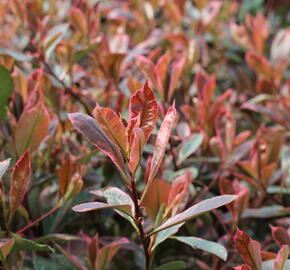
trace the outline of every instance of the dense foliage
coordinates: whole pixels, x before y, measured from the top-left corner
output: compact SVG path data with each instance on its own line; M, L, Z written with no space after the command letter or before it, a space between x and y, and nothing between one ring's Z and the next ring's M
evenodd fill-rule
M1 0L0 5L0 241L0 262L3 269L67 270L140 269L172 270L189 269L290 270L289 250L290 246L290 69L290 10L287 1L246 0L242 1L218 0L110 0Z

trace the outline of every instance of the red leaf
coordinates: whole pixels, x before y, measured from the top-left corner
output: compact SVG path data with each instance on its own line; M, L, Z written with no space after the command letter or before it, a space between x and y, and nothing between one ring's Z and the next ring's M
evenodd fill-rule
M171 132L172 129L175 121L176 116L175 101L173 104L168 110L164 119L162 123L156 139L155 147L149 173L148 183L147 185L151 184L150 183L154 178L157 173L163 158L165 150L169 140Z
M24 154L24 155L19 158L13 170L10 189L10 196L9 200L10 206L10 218L12 217L14 213L21 204L26 193L30 182L30 169L31 171L30 157L29 150L27 150Z
M133 130L133 137L131 149L130 154L130 160L128 165L131 172L134 174L140 162L142 154L144 143L145 145L145 135L142 129L137 127L136 126Z
M254 270L252 268L245 264L242 265L234 267L232 267L236 270Z
M163 91L161 88L161 83L157 74L155 66L153 62L147 58L141 55L136 57L136 63L138 67L149 81L150 83L154 88L162 93Z
M87 138L90 142L96 146L107 155L110 157L110 158L119 169L125 173L125 164L119 148L107 137L105 133L98 124L98 122L93 118L89 116L82 113L70 113L69 118L75 128Z
M281 246L284 245L288 245L290 248L290 237L287 231L282 227L277 226L271 226L270 224L273 239Z
M129 141L132 142L132 131L134 127L140 127L143 131L145 136L145 143L146 143L156 123L158 114L158 109L156 99L154 94L152 90L149 86L147 80L141 89L139 90L131 97L129 107L130 112L129 115L129 122L128 131ZM136 126L137 117L140 117L140 123Z
M160 57L156 65L156 72L163 87L162 86L163 91L161 95L162 96L164 96L164 88L167 72L168 68L171 58L169 51L168 50L165 54Z
M167 182L156 179L150 186L148 189L148 191L142 200L141 205L145 207L146 208L146 212L151 219L154 221L162 204L166 207L167 205L168 200L171 188L171 185Z
M254 52L248 52L246 55L246 61L251 69L253 69L256 73L265 77L270 78L273 74L272 69L268 60L264 57Z
M237 229L235 237L235 244L236 248L246 264L250 266L253 270L261 270L262 268L262 261L261 254L260 245L258 242L251 239L248 234L238 229Z
M71 23L74 27L76 29L82 33L84 35L88 34L87 33L87 20L86 16L80 9L75 7L71 7L69 11L69 19Z
M100 249L97 255L96 262L96 269L101 270L107 269L106 268L107 264L111 261L113 257L120 248L122 245L127 244L130 242L125 238L120 238L122 239L117 240L110 244L105 246Z
M128 136L127 131L122 122L119 116L112 110L108 108L102 108L97 104L94 110L93 111L93 115L97 121L100 126L109 138L117 145L118 145L121 150L122 154L128 159L129 157L128 148Z
M182 73L186 59L184 58L182 58L176 63L172 66L172 70L170 74L170 80L168 94L168 101L170 101L173 95L175 89Z
M15 138L14 136L15 145L18 155L22 155L28 148L32 152L36 150L40 144L47 134L50 121L49 116L45 107L41 105L37 105L31 109L24 111L20 118L20 119L15 128Z

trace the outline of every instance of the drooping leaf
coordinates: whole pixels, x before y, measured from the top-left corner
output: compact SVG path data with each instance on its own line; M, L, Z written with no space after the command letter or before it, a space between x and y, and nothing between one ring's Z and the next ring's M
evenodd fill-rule
M146 81L141 89L139 90L131 97L129 107L129 123L128 132L130 142L131 140L131 134L135 125L134 119L138 119L136 118L139 117L140 121L139 125L137 126L143 130L145 137L145 143L146 143L156 123L158 114L158 109L156 99L154 94L147 81Z
M8 168L10 163L11 158L5 160L1 162L0 163L0 180L1 180L4 174Z
M179 151L178 156L178 164L180 164L187 158L197 150L200 145L201 145L203 140L203 136L201 133L197 133L192 136L184 143Z
M132 173L134 174L137 168L140 163L142 155L143 148L146 140L145 135L142 129L137 127L136 126L133 130L133 137L131 149L130 154L130 158L129 163L128 165L131 172Z
M15 128L15 138L14 136L15 145L18 155L22 155L28 148L32 152L36 150L44 138L47 134L48 129L50 122L50 118L44 106L40 105L36 105L36 106L30 109L24 111L19 120Z
M289 246L287 245L283 245L279 251L275 260L274 266L274 270L283 270L284 267L287 259L288 259L289 251Z
M186 268L186 263L182 261L171 261L173 262L169 262L162 265L154 269L155 270L181 270Z
M69 118L75 128L87 138L90 142L96 146L107 155L108 155L114 163L121 171L125 172L125 166L123 158L119 149L106 135L99 125L97 121L93 118L89 116L82 113L70 113Z
M166 147L168 143L173 126L175 121L176 115L175 103L173 103L173 104L168 110L159 130L156 141L152 160L151 162L149 176L147 186L152 182L154 178L157 173L162 161Z
M235 195L223 195L221 196L217 196L210 199L205 200L197 204L178 214L170 218L164 223L162 224L154 230L154 231L150 233L153 234L173 226L191 219L200 215L207 212L222 206L231 202L237 198L237 196Z
M9 199L10 207L10 217L12 217L17 208L20 206L26 193L27 192L30 181L30 173L31 169L30 158L29 150L27 150L18 160L13 170L10 187L10 195Z
M175 239L184 243L190 246L195 249L200 249L204 251L208 252L215 255L225 261L226 261L227 257L227 252L226 248L222 245L221 244L210 241L201 238L193 237L177 236L172 238Z
M12 248L14 244L15 240L14 238L0 238L0 259L3 263L5 261L7 256L10 252L10 251Z
M96 261L96 269L101 270L107 269L106 268L107 264L109 263L120 248L123 245L129 243L129 242L126 238L122 238L122 239L115 241L112 243L103 247L98 251Z
M250 266L253 270L262 270L262 261L261 254L260 245L258 242L251 239L248 234L238 229L237 229L235 237L235 246L241 256L246 264Z
M129 156L128 149L129 149L128 142L128 138L127 131L122 122L119 116L112 110L108 108L102 108L97 104L93 112L93 115L97 121L100 126L109 138L120 148L122 152L127 158L128 160Z
M5 118L6 114L6 107L8 104L9 99L12 94L13 89L14 85L13 84L13 80L10 73L7 69L0 65L0 109L0 120Z
M148 190L145 196L142 198L141 205L145 207L147 215L154 221L162 204L166 207L167 205L168 200L171 188L171 184L167 183L167 182L156 179L157 180L153 181Z

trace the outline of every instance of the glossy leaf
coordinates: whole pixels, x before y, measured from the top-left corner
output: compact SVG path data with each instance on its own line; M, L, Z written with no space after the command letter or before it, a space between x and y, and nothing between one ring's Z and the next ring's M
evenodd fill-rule
M173 226L186 221L212 210L227 204L231 202L237 198L237 196L233 195L224 195L220 196L217 196L210 199L205 200L197 204L178 214L170 218L164 223L162 224L154 230L151 234L155 233Z
M225 261L226 261L227 257L227 252L226 248L222 245L221 244L206 240L201 238L193 237L179 236L173 237L173 239L175 239L184 243L190 246L195 249L200 249L204 251L208 252L215 255Z
M15 240L14 238L0 238L0 259L3 263L5 261L7 256L10 252L10 251L12 248L14 244Z
M128 148L128 138L127 131L122 122L119 116L112 110L108 108L103 108L101 107L97 104L93 112L93 115L97 121L100 126L106 134L121 150L125 157L129 158Z
M11 158L5 160L1 162L0 163L0 181L2 178L9 166Z
M21 204L28 189L28 188L30 181L30 170L31 172L30 156L29 151L26 151L24 155L19 158L13 170L10 187L10 195L9 199L10 207L10 218L11 218L16 210Z
M180 164L187 158L196 151L203 141L203 136L201 133L197 133L192 136L184 143L179 151L178 156L178 164Z
M251 239L248 234L238 229L237 229L235 237L235 244L236 248L246 264L250 266L253 270L261 270L262 268L262 261L261 254L260 245L258 242Z
M12 94L13 89L14 85L13 84L13 80L10 73L7 69L0 65L0 109L0 120L5 118L6 114L6 107L8 104L9 99Z
M95 119L89 116L82 113L69 113L69 118L75 128L81 133L93 144L110 157L110 158L121 171L125 172L125 166L123 158L119 149L107 136L101 128L98 123Z
M154 178L157 173L162 161L164 154L166 148L170 137L171 131L173 127L175 121L176 115L175 103L173 103L173 104L168 110L159 130L156 141L153 156L150 167L149 176L147 186L152 182Z
M14 136L15 143L15 147L17 151L18 155L22 155L28 148L33 153L38 147L47 134L50 122L50 118L46 109L41 105L37 105L30 109L25 110L21 116L15 128L15 138Z
M171 261L173 262L169 262L162 265L154 269L155 270L181 270L186 268L186 263L182 261Z
M158 112L157 102L154 94L147 81L146 81L141 89L139 90L131 97L129 107L129 118L128 125L129 123L128 132L130 142L131 140L131 135L134 127L138 127L143 130L145 137L145 143L146 143L152 131L155 126L157 120ZM139 117L138 126L134 124L137 118Z

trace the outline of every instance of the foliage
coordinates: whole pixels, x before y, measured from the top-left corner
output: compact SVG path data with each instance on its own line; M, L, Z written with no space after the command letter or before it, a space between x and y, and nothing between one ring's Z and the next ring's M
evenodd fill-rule
M282 1L162 0L130 1L48 0L2 0L0 4L1 21L0 40L0 260L2 269L70 269L93 270L116 269L197 269L284 270L290 268L289 252L290 244L290 161L289 131L290 125L290 86L289 71L290 41L289 12Z

